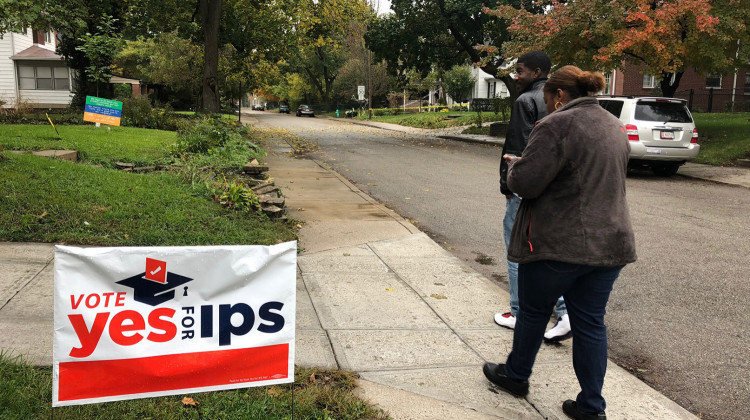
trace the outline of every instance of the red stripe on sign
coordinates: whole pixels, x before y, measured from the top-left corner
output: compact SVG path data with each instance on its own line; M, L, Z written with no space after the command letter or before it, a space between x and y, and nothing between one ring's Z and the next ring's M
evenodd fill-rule
M67 401L123 395L224 385L288 378L288 365L289 343L272 346L170 355L131 359L94 361L66 362L59 364L59 401Z

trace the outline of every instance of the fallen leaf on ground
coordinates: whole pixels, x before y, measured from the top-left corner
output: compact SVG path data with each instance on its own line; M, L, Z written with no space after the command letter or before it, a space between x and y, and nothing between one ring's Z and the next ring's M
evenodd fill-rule
M192 398L188 397L184 397L182 401L183 405L190 406L196 406L200 404L200 403L196 401Z
M272 396L274 397L278 397L282 394L282 390L279 388L275 386L271 386L267 391L267 394Z
M430 296L436 299L446 299L448 298L444 295L440 294L431 294Z

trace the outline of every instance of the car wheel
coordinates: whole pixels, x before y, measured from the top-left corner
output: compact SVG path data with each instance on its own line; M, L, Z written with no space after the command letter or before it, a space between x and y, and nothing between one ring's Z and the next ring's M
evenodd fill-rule
M666 163L664 164L652 165L652 170L657 176L668 177L672 176L672 175L676 174L679 168L680 164Z

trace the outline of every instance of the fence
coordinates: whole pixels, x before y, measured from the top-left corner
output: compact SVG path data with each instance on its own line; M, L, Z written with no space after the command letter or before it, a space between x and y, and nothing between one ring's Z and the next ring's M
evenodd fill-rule
M692 89L675 92L674 97L687 100L689 109L694 112L750 112L750 91L741 89L737 89L734 94L730 91L719 91L715 89L700 90Z

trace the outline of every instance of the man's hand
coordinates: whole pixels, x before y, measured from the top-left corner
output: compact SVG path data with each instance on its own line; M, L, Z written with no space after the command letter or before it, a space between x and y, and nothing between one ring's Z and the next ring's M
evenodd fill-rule
M509 164L514 161L522 158L512 154L506 154L504 155L503 156L503 160L504 158L507 162Z

